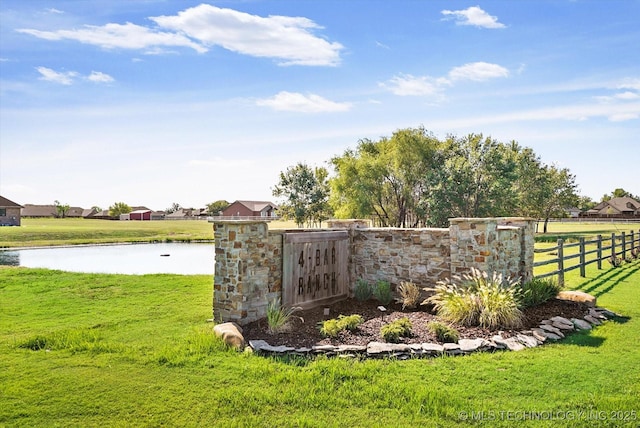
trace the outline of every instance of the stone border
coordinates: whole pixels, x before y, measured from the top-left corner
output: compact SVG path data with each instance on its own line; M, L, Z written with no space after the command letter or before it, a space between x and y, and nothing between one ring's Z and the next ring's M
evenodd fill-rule
M496 335L489 340L481 338L471 339L461 339L456 343L446 343L442 344L434 343L398 344L379 342L371 342L367 345L322 345L310 347L296 348L283 345L273 346L263 340L249 340L249 346L244 350L261 355L272 356L288 356L311 357L322 355L328 357L351 358L395 358L401 360L426 357L465 355L477 352L492 352L498 350L520 351L524 349L536 347L548 341L557 341L563 338L572 331L589 330L607 320L620 315L606 309L593 306L582 319L574 318L570 320L564 317L556 316L541 322L539 327L523 331L512 337L506 338Z

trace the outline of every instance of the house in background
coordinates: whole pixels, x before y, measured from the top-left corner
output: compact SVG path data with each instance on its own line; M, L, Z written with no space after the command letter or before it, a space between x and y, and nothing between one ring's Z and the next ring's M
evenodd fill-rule
M582 211L579 208L575 207L571 207L566 209L566 214L567 212L568 217L573 218L578 218L580 215Z
M0 226L21 226L21 212L22 206L4 197L0 196Z
M619 218L640 217L640 202L637 201L629 197L617 197L600 203L582 215L592 217L615 217Z
M41 205L25 204L21 211L22 217L43 218L50 217L57 217L57 210L55 205ZM83 217L84 209L79 207L70 207L64 217L79 218Z
M276 213L277 207L274 203L267 201L243 201L237 200L231 204L225 209L222 212L222 216L229 217L254 217L273 218L277 217Z

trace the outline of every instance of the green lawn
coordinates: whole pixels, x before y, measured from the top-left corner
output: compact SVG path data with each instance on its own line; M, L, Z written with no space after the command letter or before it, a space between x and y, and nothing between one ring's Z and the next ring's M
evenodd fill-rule
M586 279L568 274L568 283L597 295L601 305L625 315L586 334L575 334L563 342L516 353L503 352L410 361L280 360L227 351L211 334L212 279L207 276L148 275L140 276L77 274L36 269L0 268L0 426L325 426L451 426L481 423L463 420L464 415L484 416L489 426L637 426L640 407L640 261L620 268L600 271L591 268ZM525 415L516 411L555 415L553 421L517 421ZM636 420L622 424L613 419L619 412L636 412Z
M640 261L616 269L588 267L586 279L574 271L566 275L567 286L596 294L600 305L624 315L587 333L575 334L559 343L515 353L502 352L406 361L378 360L357 361L325 358L280 360L226 350L211 332L212 280L211 276L147 275L141 276L82 274L36 269L0 267L0 426L286 426L527 426L536 427L639 426L640 414ZM67 242L85 239L124 239L211 236L211 224L204 222L102 222L93 226L86 220L38 220L19 228L0 228L0 246L8 242ZM28 235L11 240L15 230ZM546 420L523 420L538 416Z

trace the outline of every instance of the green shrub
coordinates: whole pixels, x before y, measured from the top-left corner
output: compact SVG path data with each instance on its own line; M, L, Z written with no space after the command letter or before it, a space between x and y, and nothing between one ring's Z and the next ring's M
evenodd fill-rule
M373 290L373 294L374 298L384 305L388 305L392 301L393 297L392 295L391 286L389 282L384 280L378 280Z
M342 330L337 319L330 319L324 321L320 323L320 332L323 336L328 337L336 337Z
M399 342L401 337L408 337L411 335L412 325L409 319L405 317L393 321L381 327L380 333L383 339L387 342L395 343Z
M521 305L525 308L535 306L543 303L556 296L561 291L561 287L551 278L535 278L521 285Z
M279 298L277 298L272 301L268 302L267 309L267 314L268 332L272 334L279 333L285 331L292 316L295 311L300 309L296 307L286 308L282 306Z
M476 269L472 269L471 274L466 274L461 277L454 277L454 282L446 280L438 282L435 288L427 289L435 293L422 303L433 303L439 316L446 320L469 326L479 326L493 329L498 327L509 328L516 328L522 325L522 313L519 308L520 304L520 289L517 282L503 279L501 275L496 273L490 276L485 272L481 272Z
M357 329L357 327L363 323L363 317L357 314L347 316L341 315L336 319L332 319L324 321L320 323L320 331L323 336L330 337L336 337L341 331L346 330L353 331Z
M340 315L338 318L338 323L341 328L346 330L353 331L357 329L357 327L363 323L363 319L361 315L353 314L354 315L346 316Z
M398 291L400 295L397 301L402 304L403 311L406 308L414 308L418 305L420 298L420 289L415 283L402 281L398 287Z
M440 322L436 321L432 321L427 323L427 327L428 331L435 335L438 339L440 341L444 343L457 343L459 338L459 334L457 330L450 326Z
M371 285L363 279L358 279L355 286L354 291L354 295L357 300L362 302L367 300L371 298L373 293Z

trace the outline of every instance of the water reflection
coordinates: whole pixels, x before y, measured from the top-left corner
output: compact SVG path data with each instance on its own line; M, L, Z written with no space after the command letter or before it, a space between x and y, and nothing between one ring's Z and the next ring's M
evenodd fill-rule
M141 274L166 273L189 275L202 274L213 275L215 248L213 244L192 244L165 243L161 244L141 244L56 248L34 249L0 251L0 265L4 265L51 269L76 272L100 273Z

